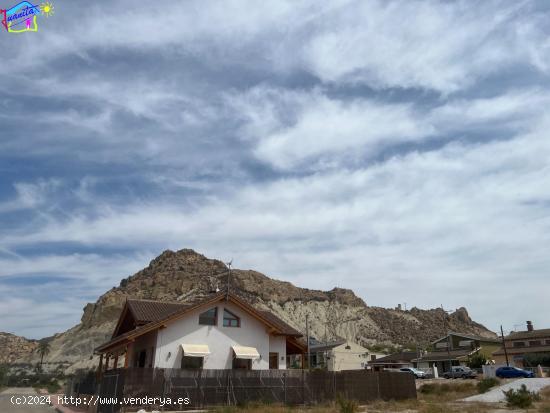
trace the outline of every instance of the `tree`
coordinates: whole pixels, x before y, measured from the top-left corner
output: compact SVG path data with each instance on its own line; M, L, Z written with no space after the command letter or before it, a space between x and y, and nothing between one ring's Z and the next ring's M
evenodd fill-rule
M526 354L524 357L524 363L528 366L535 367L539 365L543 366L544 367L550 367L550 355L542 353L534 353L530 354Z
M487 360L487 359L483 354L477 353L470 357L468 363L468 367L472 368L473 369L477 369L482 368L482 366L486 364Z
M40 355L40 361L39 368L40 372L42 370L43 358L47 355L48 355L50 351L50 347L49 343L45 341L41 341L38 346L37 351Z
M7 366L8 365L1 364L0 367L0 389L3 385L7 385L8 375L9 370Z

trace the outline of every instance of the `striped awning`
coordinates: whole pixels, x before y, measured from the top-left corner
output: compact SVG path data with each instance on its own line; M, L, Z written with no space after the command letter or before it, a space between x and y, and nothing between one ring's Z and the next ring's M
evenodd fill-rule
M209 355L212 353L210 353L208 345L202 344L181 344L184 354L184 356L191 357L204 357Z
M232 346L236 358L241 359L248 359L252 360L259 359L260 355L256 348L252 347L238 346L234 345L236 346Z

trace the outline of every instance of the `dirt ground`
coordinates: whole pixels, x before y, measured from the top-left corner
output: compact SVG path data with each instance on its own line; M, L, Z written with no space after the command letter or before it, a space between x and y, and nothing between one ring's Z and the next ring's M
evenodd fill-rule
M32 396L37 395L36 391L31 388L5 388L0 394L0 412L5 413L11 412L26 413L54 413L54 411L49 405L30 405L28 404L16 405L12 403L12 396Z

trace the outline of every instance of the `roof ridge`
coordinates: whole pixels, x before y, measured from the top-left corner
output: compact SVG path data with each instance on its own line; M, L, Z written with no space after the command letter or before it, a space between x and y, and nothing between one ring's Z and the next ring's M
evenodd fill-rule
M156 303L165 304L169 304L186 305L186 303L174 301L167 301L150 299L132 298L127 298L127 301L146 302Z

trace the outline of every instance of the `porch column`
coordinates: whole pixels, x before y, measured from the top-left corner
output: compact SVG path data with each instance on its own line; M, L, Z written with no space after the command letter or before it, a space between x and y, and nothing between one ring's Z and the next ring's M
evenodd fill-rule
M124 368L127 369L130 363L130 360L133 348L132 343L133 342L131 342L126 345L125 359Z
M99 362L97 370L97 376L98 380L101 379L103 366L103 353L101 353L100 356Z
M107 352L105 362L105 371L109 370L109 360L110 356Z
M113 369L116 369L118 366L118 352L114 357L113 365Z

